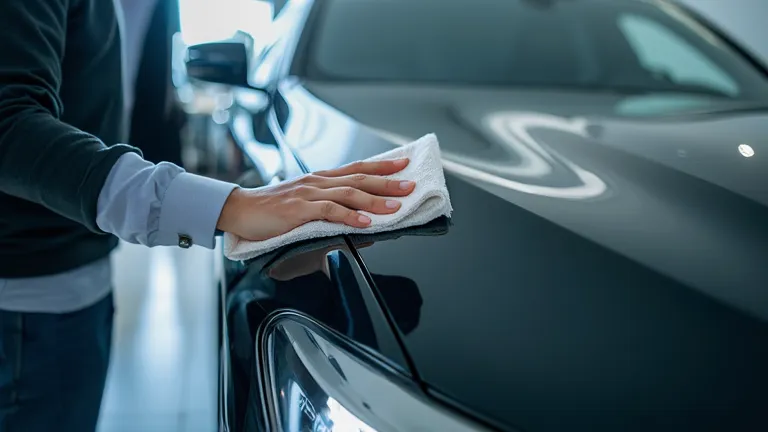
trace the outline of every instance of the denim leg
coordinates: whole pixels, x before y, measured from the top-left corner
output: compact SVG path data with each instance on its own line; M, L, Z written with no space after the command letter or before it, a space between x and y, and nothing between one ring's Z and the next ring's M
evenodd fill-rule
M73 432L95 432L108 368L114 311L112 294L86 309L64 314L24 313L0 311L0 432L46 432L50 431Z

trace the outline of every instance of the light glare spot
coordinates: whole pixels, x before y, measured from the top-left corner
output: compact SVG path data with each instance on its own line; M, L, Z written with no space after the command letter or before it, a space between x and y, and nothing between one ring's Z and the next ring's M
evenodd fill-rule
M748 158L754 156L755 152L753 148L749 145L745 144L738 145L738 149L741 155Z

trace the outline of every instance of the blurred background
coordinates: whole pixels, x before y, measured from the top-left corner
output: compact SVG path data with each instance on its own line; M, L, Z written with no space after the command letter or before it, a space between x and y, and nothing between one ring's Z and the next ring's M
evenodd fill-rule
M189 250L165 248L149 249L123 244L115 255L117 312L113 356L100 428L101 432L164 431L208 432L216 430L217 330L216 282L221 266L221 251L210 251L195 247ZM249 38L257 52L260 46L266 46L276 30L271 24L274 6L272 2L255 0L121 0L124 11L128 75L126 86L128 108L132 113L131 142L143 149L148 158L156 161L167 160L181 164L191 171L235 181L242 170L238 165L241 159L220 126L227 122L227 110L233 96L218 88L194 89L177 71L183 67L182 53L187 45L242 36ZM721 26L768 63L768 32L764 22L768 14L768 0L680 0Z

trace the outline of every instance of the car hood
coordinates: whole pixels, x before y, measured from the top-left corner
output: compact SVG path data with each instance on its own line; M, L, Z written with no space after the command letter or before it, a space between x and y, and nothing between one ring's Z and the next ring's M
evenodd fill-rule
M641 421L650 413L665 413L652 426L663 429L713 424L717 421L751 421L757 407L765 406L768 377L768 239L768 116L759 110L703 98L668 95L639 96L396 86L332 85L312 83L292 89L292 101L324 124L326 134L346 146L339 159L316 158L297 150L311 170L367 157L434 131L440 141L454 213L448 234L433 238L406 238L377 244L359 251L370 273L404 276L417 283L423 302L419 325L402 337L422 380L437 394L458 402L493 423L519 426L525 430L619 430L649 426ZM740 416L734 419L718 409L738 407Z

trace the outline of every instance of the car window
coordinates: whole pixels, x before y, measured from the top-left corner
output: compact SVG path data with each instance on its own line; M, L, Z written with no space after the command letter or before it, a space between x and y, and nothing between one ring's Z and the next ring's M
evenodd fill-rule
M320 2L319 18L312 33L303 73L312 79L338 81L376 81L511 86L566 87L628 91L664 91L702 93L718 96L768 99L768 83L764 73L725 44L712 44L713 34L704 35L675 14L653 2L614 0L471 0L326 0Z
M738 94L738 85L724 71L697 49L663 25L643 17L635 15L623 15L619 20L620 28L639 58L641 65L652 73L662 74L674 82L710 87L734 96Z

